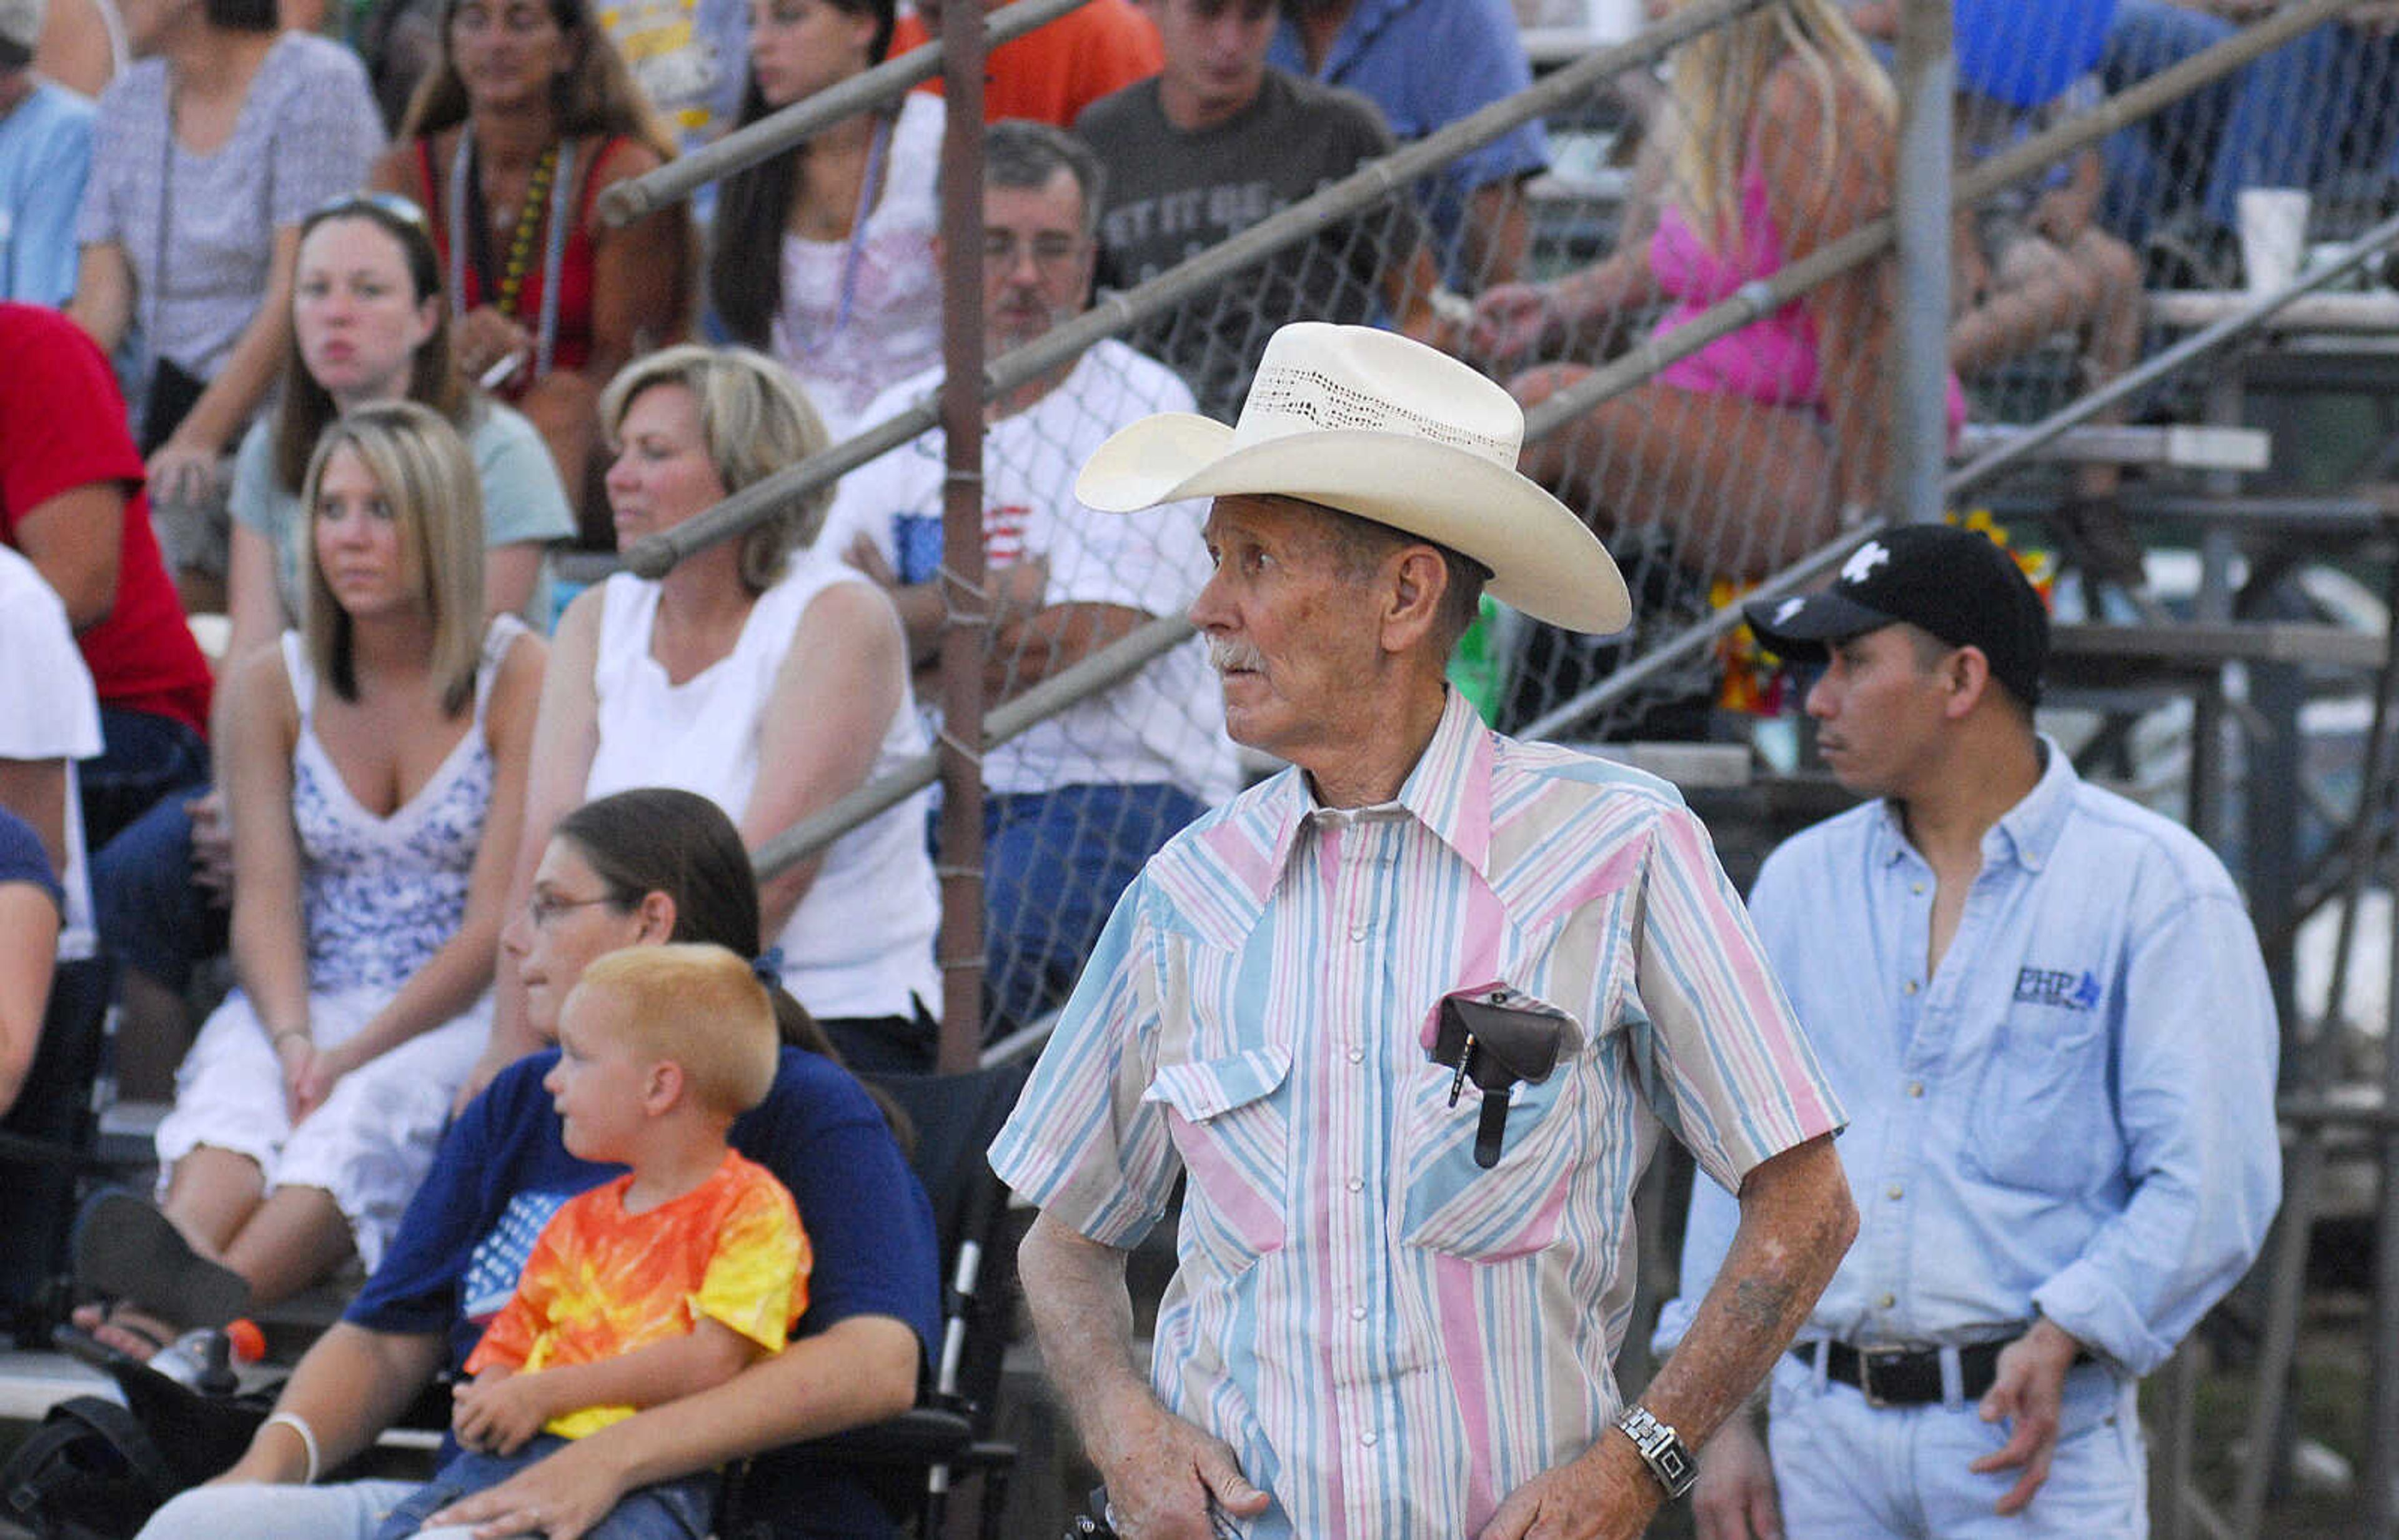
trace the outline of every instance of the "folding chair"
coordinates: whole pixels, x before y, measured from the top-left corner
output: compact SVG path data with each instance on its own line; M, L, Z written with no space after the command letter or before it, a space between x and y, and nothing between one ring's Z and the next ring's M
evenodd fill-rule
M763 1454L734 1472L716 1527L722 1540L766 1540L783 1533L770 1494L780 1467L834 1463L875 1474L877 1490L921 1540L941 1536L953 1479L969 1471L983 1477L977 1514L983 1540L996 1540L1017 1451L990 1438L1014 1304L1012 1257L1007 1245L1007 1194L984 1157L1025 1081L1027 1066L1013 1064L945 1076L873 1075L865 1077L892 1099L915 1124L918 1140L911 1161L931 1202L944 1273L943 1337L915 1408L884 1423Z

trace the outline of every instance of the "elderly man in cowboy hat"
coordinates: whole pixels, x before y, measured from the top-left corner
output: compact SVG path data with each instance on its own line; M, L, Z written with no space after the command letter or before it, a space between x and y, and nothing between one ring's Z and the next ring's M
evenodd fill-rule
M1381 1540L1633 1535L1689 1479L1689 1455L1782 1352L1849 1240L1855 1220L1829 1139L1842 1118L1696 818L1658 781L1583 755L1493 735L1443 683L1443 664L1482 588L1543 620L1600 632L1622 628L1630 608L1613 562L1584 525L1515 470L1523 418L1504 389L1426 347L1369 329L1294 323L1271 339L1237 427L1186 414L1149 418L1116 435L1087 464L1078 495L1103 510L1208 495L1213 576L1191 609L1221 673L1231 735L1292 764L1171 841L1122 898L992 1163L1040 1212L1021 1253L1026 1293L1050 1368L1105 1480L1115 1528L1133 1540L1228 1535ZM1611 1372L1633 1296L1631 1195L1663 1129L1741 1201L1739 1239L1685 1346L1631 1405ZM1178 1177L1187 1179L1176 1258L1145 1377L1133 1361L1124 1256L1168 1207Z

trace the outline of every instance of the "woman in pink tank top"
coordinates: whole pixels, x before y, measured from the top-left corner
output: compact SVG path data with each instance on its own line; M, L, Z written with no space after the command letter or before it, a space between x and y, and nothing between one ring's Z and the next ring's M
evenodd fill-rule
M1667 301L1658 337L1890 209L1896 105L1891 83L1834 0L1780 0L1685 45L1674 57L1672 89L1650 126L1635 201L1618 251L1599 263L1545 285L1512 285L1488 290L1478 304L1472 344L1493 368L1514 368L1537 351L1595 355L1627 318ZM1524 467L1607 533L1660 525L1685 564L1714 575L1753 579L1804 555L1878 501L1891 464L1890 400L1894 263L1887 258L1862 266L1687 357L1525 449ZM1584 377L1586 365L1556 362L1519 374L1511 387L1529 408ZM1948 403L1953 435L1965 412L1954 379ZM1685 0L1648 0L1654 20Z

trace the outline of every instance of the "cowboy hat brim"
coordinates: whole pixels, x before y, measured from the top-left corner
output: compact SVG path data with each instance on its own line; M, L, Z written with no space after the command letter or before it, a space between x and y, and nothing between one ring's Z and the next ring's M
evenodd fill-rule
M1629 595L1619 569L1595 534L1554 497L1522 474L1477 455L1416 436L1367 430L1315 430L1234 448L1232 427L1196 413L1165 413L1143 419L1115 433L1091 455L1077 480L1078 498L1095 510L1123 513L1182 500L1222 495L1285 495L1336 508L1456 550L1492 571L1491 596L1534 618L1583 633L1608 634L1622 630L1632 620Z

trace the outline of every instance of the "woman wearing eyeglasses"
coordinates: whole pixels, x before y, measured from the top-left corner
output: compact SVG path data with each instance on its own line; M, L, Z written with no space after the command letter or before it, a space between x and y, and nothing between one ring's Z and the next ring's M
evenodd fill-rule
M801 145L727 179L718 199L708 274L709 304L736 342L778 356L803 384L835 439L846 436L879 391L941 362L940 283L932 245L939 216L935 182L945 118L940 97L911 91L899 102L830 125ZM894 27L894 0L751 0L750 75L739 121L745 125L847 80L884 60Z
M338 1323L308 1348L242 1457L216 1481L181 1494L154 1516L137 1540L223 1536L368 1540L413 1481L322 1479L374 1441L441 1369L458 1366L513 1287L542 1217L616 1171L569 1155L543 1077L554 1062L557 1011L591 961L622 948L701 940L751 952L761 935L761 900L742 838L717 805L687 791L641 787L582 804L542 841L527 904L513 912L502 940L521 979L535 1055L509 1067L454 1121L378 1269ZM784 1045L774 1091L732 1128L734 1144L782 1179L807 1215L815 1258L808 1307L788 1346L715 1389L661 1403L556 1452L508 1483L471 1499L474 1521L500 1534L622 1535L602 1523L628 1485L716 1466L771 1445L828 1436L894 1415L911 1403L924 1356L938 1347L935 1238L927 1202L868 1091L840 1067L796 1001L774 991ZM774 1478L776 1533L816 1540L889 1540L891 1522L869 1489L873 1474L827 1458L786 1465Z
M574 532L573 514L540 437L522 416L468 386L454 368L438 261L420 210L395 194L346 195L303 221L280 404L243 438L233 477L226 659L237 660L272 641L300 616L309 549L300 484L323 427L359 406L408 398L433 408L459 430L473 455L484 512L483 614L540 614L543 547ZM118 1079L140 1095L156 1095L189 1037L182 1003L196 963L224 950L231 856L222 795L209 791L163 799L96 855L92 885L103 930L124 961Z
M576 0L449 0L442 14L441 58L416 92L396 144L369 173L369 186L407 196L426 209L456 326L453 345L458 369L515 405L539 429L576 506L596 516L599 431L595 405L600 385L632 357L680 338L687 329L694 242L681 204L617 229L601 220L596 200L610 185L654 169L673 154L673 135L635 85L619 52ZM590 543L605 547L605 519L586 517Z
M467 445L436 412L406 401L356 407L325 429L303 483L312 556L302 628L233 665L223 748L237 875L232 929L237 988L206 1023L178 1073L174 1106L156 1130L165 1222L115 1214L107 1228L119 1245L146 1247L115 1312L83 1311L77 1320L122 1350L146 1357L171 1328L192 1324L191 1301L230 1294L265 1304L313 1284L353 1253L373 1269L429 1161L451 1101L486 1041L492 980L547 649L511 615L484 618L481 499Z

